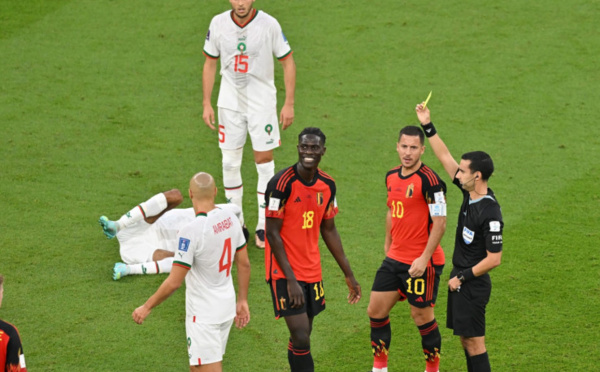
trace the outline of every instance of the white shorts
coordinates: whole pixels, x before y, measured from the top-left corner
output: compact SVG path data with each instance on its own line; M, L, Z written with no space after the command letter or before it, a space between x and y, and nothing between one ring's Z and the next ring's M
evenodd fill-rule
M280 146L281 142L277 115L276 111L260 114L245 114L219 107L218 109L219 129L219 148L232 150L243 147L246 141L247 133L250 133L253 150L258 151L268 151Z
M144 221L140 221L131 226L119 231L116 236L120 245L120 253L122 261L127 264L134 264L152 261L152 257L155 250L160 248L160 241L153 226Z
M191 366L210 364L222 361L224 355L226 350L226 346L230 330L233 323L233 319L220 324L206 324L194 322L194 316L186 316L186 331L188 347L189 362Z

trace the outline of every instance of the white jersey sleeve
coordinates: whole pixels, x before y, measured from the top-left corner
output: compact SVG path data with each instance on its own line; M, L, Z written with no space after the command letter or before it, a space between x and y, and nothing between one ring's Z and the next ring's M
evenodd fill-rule
M273 18L272 31L272 36L273 44L272 48L274 56L278 59L282 59L287 56L291 53L291 49L279 23Z
M217 27L218 21L218 16L215 16L211 21L206 37L204 47L204 53L210 57L214 58L218 58L220 56L219 45L215 33Z
M195 213L193 208L177 208L168 211L161 216L152 226L156 233L156 235L159 241L158 247L171 252L176 252L178 242L177 235L181 229L195 219Z

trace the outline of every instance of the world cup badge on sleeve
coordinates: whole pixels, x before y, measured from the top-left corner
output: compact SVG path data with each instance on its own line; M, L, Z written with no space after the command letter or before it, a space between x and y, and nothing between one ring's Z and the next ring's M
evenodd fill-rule
M178 248L178 250L183 252L187 252L190 244L190 240L182 237L180 237Z
M268 209L271 211L278 211L280 207L280 202L282 201L278 198L271 197L269 200L269 204Z

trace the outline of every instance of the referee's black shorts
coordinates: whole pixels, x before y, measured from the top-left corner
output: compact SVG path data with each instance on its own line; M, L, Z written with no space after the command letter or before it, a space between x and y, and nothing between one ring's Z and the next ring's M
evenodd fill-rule
M453 329L453 335L468 337L478 337L485 336L485 322L486 306L490 298L492 286L489 274L484 274L460 285L460 291L448 291L447 314L447 328ZM458 270L454 269L449 277L455 276Z

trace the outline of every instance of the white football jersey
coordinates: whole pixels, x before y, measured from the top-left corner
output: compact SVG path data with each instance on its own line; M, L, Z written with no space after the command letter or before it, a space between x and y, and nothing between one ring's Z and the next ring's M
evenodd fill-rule
M199 213L193 221L181 229L178 235L178 246L174 259L173 265L184 267L190 270L186 276L186 312L188 316L195 316L198 323L218 324L234 318L236 314L236 298L231 273L235 254L238 249L244 248L246 244L241 225L235 214L229 209L218 207L207 213Z
M161 216L152 226L156 233L159 244L159 248L174 252L177 250L178 242L177 236L181 228L193 221L195 218L195 213L193 208L176 208L168 211ZM229 210L239 219L241 214L241 208L235 204L231 203L226 204L217 204L216 207Z
M178 241L177 236L181 228L192 222L196 216L193 208L186 208L184 209L181 208L177 209L173 209L166 212L151 226L155 229L160 248L173 252L176 250Z
M220 58L221 67L220 72L222 76L217 106L246 114L260 113L270 110L276 110L276 90L274 82L274 57L281 59L291 54L291 49L277 20L273 17L261 11L257 10L253 18L242 27L234 21L231 9L214 17L210 24L204 47L204 52L208 57Z

